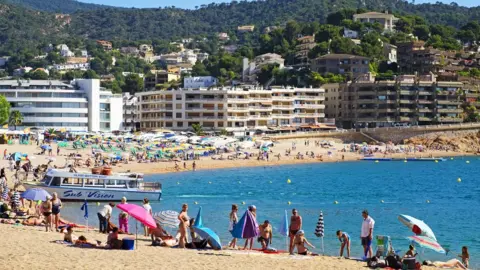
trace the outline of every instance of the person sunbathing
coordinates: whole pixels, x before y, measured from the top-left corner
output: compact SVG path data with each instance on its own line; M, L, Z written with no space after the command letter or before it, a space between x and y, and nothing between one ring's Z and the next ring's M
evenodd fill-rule
M304 246L307 245L311 247L312 248L316 248L305 238L304 233L304 231L303 230L299 230L296 234L294 240L294 245L296 246L298 254L301 255L310 255L308 254L315 255L311 253L310 253L306 247Z
M158 222L156 224L157 228L153 229L150 231L152 243L153 246L174 246L176 243L176 239L165 231Z
M453 268L468 269L457 259L452 259L446 262L436 261L433 262L429 261L424 261L423 264L424 265L428 266L432 266L440 268Z
M40 217L30 216L22 222L22 225L29 226L37 226L42 225L46 222L45 221L40 215Z
M82 236L79 237L74 243L75 246L84 247L97 247L97 245L95 244L89 243L86 238L86 237L82 235Z
M67 229L67 231L64 236L64 241L67 242L72 243L76 242L77 238L74 234L73 236L73 228L70 226L68 226Z
M107 243L106 248L115 249L121 249L123 244L123 241L119 239L118 238L118 232L119 230L116 226L108 236L107 239Z

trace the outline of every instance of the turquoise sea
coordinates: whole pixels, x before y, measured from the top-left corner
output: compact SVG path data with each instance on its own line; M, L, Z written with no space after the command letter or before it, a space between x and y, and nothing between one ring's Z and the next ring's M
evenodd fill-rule
M361 256L362 248L360 243L361 211L367 208L372 218L376 221L374 234L388 235L392 237L394 248L403 253L407 251L409 242L404 238L413 234L410 230L398 221L397 214L406 214L421 219L431 227L441 245L451 250L447 256L426 250L418 249L422 259L437 260L447 260L455 257L461 253L461 247L465 245L469 247L472 268L480 268L480 228L479 224L480 218L480 159L472 157L464 157L437 163L431 162L355 162L312 164L268 167L238 168L155 175L147 176L146 181L160 181L163 186L162 202L152 202L153 210L181 210L181 203L189 203L189 216L195 217L199 207L203 207L205 225L218 233L224 246L232 239L228 231L228 217L232 203L240 206L239 217L243 214L248 205L254 204L257 208L258 221L262 222L267 219L273 224L274 231L279 228L285 209L290 216L292 207L298 209L303 219L303 227L309 240L317 247L316 251L320 253L321 241L313 233L321 210L324 214L325 232L324 244L326 254L338 256L339 242L334 233L339 229L349 233L352 239L352 256ZM63 212L65 217L75 222L84 223L79 203L68 203ZM285 240L277 233L274 237L273 246L279 249L285 249ZM96 212L99 207L94 203L90 203L91 225L97 224ZM292 180L289 185L287 179Z

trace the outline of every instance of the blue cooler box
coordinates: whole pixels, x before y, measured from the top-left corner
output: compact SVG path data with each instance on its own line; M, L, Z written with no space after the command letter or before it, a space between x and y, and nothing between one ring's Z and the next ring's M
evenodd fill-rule
M122 249L125 250L134 250L135 244L135 239L128 238L124 238L123 240Z

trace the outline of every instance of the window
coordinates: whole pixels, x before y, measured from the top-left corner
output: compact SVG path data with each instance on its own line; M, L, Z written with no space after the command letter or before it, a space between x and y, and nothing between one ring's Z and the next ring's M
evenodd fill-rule
M177 102L178 100L182 100L182 95L181 94L177 94L176 97Z
M183 122L177 122L177 127L183 127Z
M182 117L182 113L176 113L176 117L177 119L181 119Z
M180 109L181 111L182 107L182 104L176 104L176 108L177 110Z
M61 184L61 178L59 177L54 177L52 183L51 182L50 186L60 186Z

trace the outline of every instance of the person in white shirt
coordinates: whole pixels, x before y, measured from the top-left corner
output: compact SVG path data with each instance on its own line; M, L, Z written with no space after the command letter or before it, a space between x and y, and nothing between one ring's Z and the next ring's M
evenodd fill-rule
M363 209L362 214L363 219L361 230L361 242L364 249L364 258L366 259L371 257L373 252L372 249L371 243L372 243L373 236L373 232L375 221L370 217L368 211ZM367 255L369 254L370 256Z
M107 230L108 226L108 222L112 214L113 209L111 208L116 206L115 205L113 202L109 202L111 203L105 205L102 210L97 213L97 214L99 221L99 232L102 233L108 233Z
M151 204L150 206L148 198L144 198L143 203L143 207L149 214L153 216L152 209ZM149 230L147 226L143 225L144 227L144 236L148 236L149 234Z

